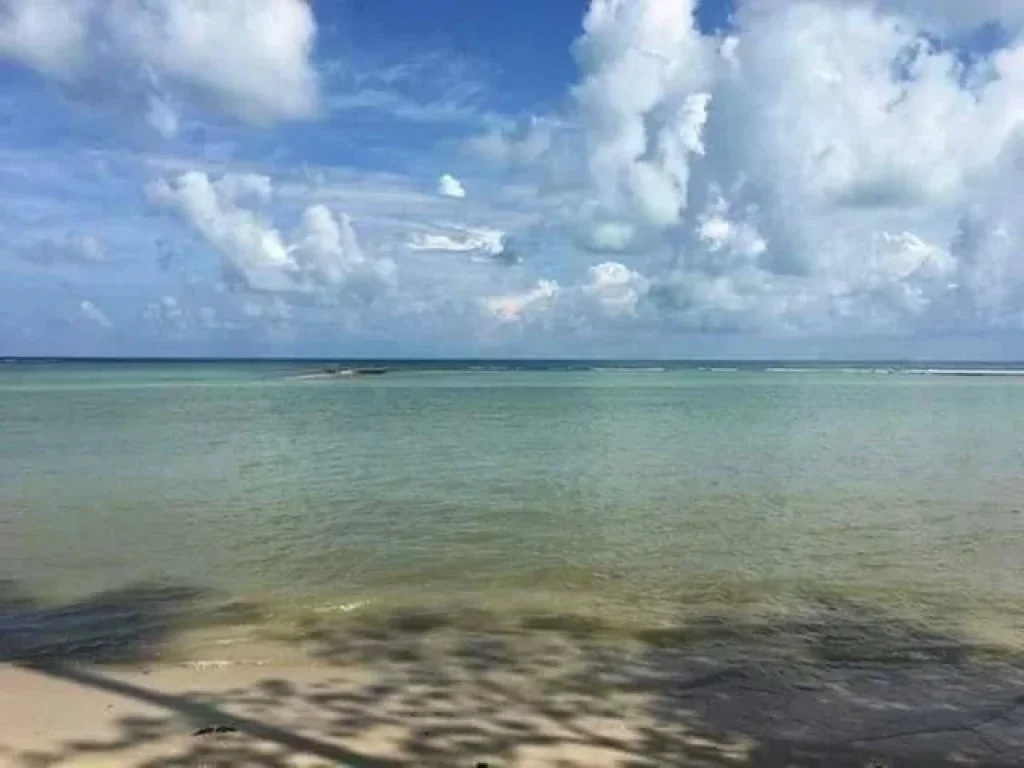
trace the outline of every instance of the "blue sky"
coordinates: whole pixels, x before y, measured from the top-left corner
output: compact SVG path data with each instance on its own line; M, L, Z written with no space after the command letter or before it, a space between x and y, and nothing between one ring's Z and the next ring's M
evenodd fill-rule
M1024 228L1016 214L1024 194L1024 5L946 0L522 0L512 4L454 0L351 0L307 4L298 0L132 0L0 0L0 355L806 356L1024 358Z

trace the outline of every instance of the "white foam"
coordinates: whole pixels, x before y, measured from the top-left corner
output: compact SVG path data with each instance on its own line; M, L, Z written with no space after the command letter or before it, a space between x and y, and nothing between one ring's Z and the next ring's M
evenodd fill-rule
M319 608L314 611L317 613L351 613L367 605L371 602L367 600L358 601Z

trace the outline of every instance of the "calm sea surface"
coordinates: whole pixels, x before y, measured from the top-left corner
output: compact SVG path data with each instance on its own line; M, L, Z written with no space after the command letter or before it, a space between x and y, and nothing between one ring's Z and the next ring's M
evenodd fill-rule
M696 367L567 369L399 370L380 376L327 381L298 378L310 366L294 363L71 363L0 364L0 627L16 633L91 599L146 584L193 592L202 607L238 603L267 606L250 624L332 614L354 616L434 606L460 606L500 623L540 615L588 616L608 627L668 627L695 615L741 610L760 615L797 613L824 596L951 627L986 642L1017 643L1024 637L1024 378L893 374L840 368L700 370Z

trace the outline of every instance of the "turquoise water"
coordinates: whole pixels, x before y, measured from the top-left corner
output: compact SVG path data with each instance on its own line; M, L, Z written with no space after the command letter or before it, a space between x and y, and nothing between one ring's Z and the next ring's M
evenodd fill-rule
M667 370L402 370L379 376L328 381L296 378L308 367L296 363L200 364L63 363L0 365L0 577L45 605L144 582L193 587L220 600L245 600L317 614L456 604L502 616L550 613L593 616L612 626L666 626L695 613L742 608L756 612L800 611L801 601L823 593L961 624L977 636L1012 643L1024 628L1024 378L876 375L832 369L711 371L669 366Z

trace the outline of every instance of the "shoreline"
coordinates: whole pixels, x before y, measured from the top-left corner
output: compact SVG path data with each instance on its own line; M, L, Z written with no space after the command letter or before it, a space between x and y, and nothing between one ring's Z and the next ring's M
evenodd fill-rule
M342 633L314 632L303 646L289 646L290 660L270 661L256 657L171 663L154 656L115 666L52 660L0 663L0 764L15 766L337 766L387 768L398 766L550 766L643 768L649 766L867 766L874 760L885 766L1015 765L1024 757L1024 662L978 660L958 656L861 662L787 659L757 653L757 644L700 643L683 649L619 644L549 631L499 635L449 629L417 632ZM198 729L219 727L225 732L194 735Z

